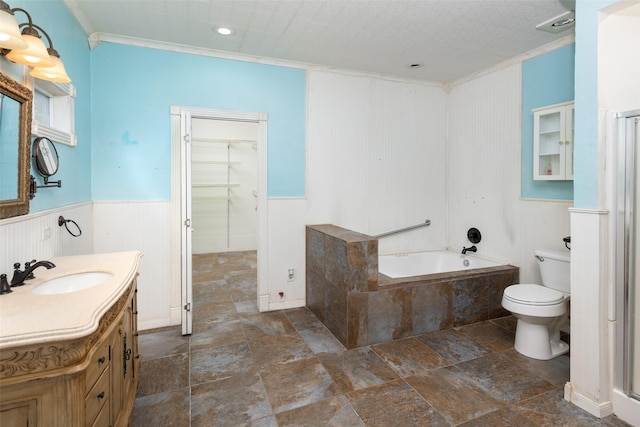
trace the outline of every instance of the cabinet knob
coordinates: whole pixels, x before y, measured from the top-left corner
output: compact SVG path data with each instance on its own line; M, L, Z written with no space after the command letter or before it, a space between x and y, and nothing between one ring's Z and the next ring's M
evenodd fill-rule
M97 395L98 399L103 399L105 396L105 392L103 391Z
M99 364L103 364L105 361L106 360L104 356L103 356L99 358L98 361Z

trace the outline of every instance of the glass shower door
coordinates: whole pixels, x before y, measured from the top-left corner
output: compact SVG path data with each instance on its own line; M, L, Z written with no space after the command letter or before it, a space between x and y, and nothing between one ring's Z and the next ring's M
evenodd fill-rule
M640 192L640 150L638 138L640 134L640 110L618 115L617 182L618 191L612 197L617 198L616 223L617 234L615 276L617 292L616 310L620 326L617 333L615 385L627 398L640 403L640 284Z

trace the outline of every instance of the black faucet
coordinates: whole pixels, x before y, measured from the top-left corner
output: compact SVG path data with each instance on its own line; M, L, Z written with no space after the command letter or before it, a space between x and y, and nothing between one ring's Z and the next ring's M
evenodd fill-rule
M56 265L48 261L39 261L34 264L29 263L30 265L26 267L24 271L20 271L20 263L14 263L14 273L10 283L12 287L20 286L24 285L24 281L29 277L36 268L41 267L45 267L48 269L54 268Z
M468 248L463 246L462 253L462 254L466 254L468 252L477 252L477 247L474 245Z

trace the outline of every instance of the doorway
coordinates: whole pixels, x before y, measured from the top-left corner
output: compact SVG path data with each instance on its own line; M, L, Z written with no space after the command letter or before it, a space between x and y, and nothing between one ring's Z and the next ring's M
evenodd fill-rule
M191 118L191 158L192 250L193 254L202 254L226 252L251 251L257 250L257 207L258 183L258 124L254 122L212 119L208 118Z
M192 259L194 248L198 251L214 250L220 252L252 247L257 253L257 306L266 275L267 221L266 197L267 167L267 113L254 113L175 106L171 108L172 120L172 183L172 200L175 218L180 230L180 296L182 333L187 336L192 330ZM241 161L245 160L247 171L238 173ZM248 168L253 168L252 173L247 173ZM242 192L240 199L235 198Z

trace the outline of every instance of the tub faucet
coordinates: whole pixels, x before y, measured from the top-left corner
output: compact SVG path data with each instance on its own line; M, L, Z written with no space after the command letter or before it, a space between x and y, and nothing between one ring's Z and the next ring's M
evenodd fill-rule
M466 248L468 247L463 247L462 252L462 254L466 254L468 252L477 252L477 248L474 244L473 246Z
M36 268L41 267L45 267L48 269L54 268L56 265L48 261L39 261L33 264L29 263L30 265L26 267L24 271L20 271L20 263L14 263L14 273L10 283L12 287L24 285L24 281L29 277Z

